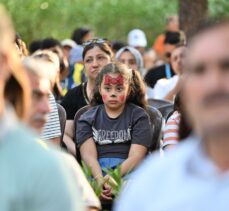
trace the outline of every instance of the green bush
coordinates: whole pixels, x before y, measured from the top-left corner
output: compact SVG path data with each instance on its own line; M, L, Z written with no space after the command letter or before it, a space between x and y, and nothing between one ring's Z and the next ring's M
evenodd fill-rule
M96 36L105 37L111 40L116 39L126 41L127 35L130 30L134 28L139 28L145 31L148 39L148 46L151 46L156 36L164 30L165 18L167 16L177 13L178 5L178 0L96 0L29 0L0 0L5 5L12 15L17 31L21 34L25 41L28 43L35 39L39 39L52 36L61 40L70 37L72 32L76 27L87 26L93 29ZM209 0L209 11L211 16L219 17L228 15L229 7L228 0Z

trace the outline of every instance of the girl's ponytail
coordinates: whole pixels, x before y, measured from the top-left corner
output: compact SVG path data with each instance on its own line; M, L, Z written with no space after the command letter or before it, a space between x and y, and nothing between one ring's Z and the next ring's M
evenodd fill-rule
M147 104L146 95L145 86L143 81L139 72L133 69L132 70L132 78L130 84L130 93L128 98L127 101L135 104L145 109L146 109Z

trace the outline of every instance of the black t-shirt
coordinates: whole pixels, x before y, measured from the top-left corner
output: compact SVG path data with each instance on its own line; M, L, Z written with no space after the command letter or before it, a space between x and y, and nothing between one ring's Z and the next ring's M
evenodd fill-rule
M81 108L87 105L85 98L87 98L86 93L86 83L83 83L72 89L70 89L64 97L61 103L61 105L65 108L67 116L67 120L74 120L75 113Z
M116 118L110 118L106 112L103 104L92 108L83 114L79 119L77 123L76 139L77 141L78 147L88 139L92 137L95 141L98 154L98 158L120 158L127 159L131 143L132 144L137 144L145 146L146 148L150 148L152 144L152 130L150 121L148 115L145 110L134 104L130 103L125 106L124 111Z
M163 65L159 65L161 66L151 68L146 74L144 78L144 80L149 87L154 88L155 85L158 80L163 78L167 78L166 73L166 66L164 63ZM174 75L174 71L172 70L171 66L169 66L171 71L170 72L172 77Z

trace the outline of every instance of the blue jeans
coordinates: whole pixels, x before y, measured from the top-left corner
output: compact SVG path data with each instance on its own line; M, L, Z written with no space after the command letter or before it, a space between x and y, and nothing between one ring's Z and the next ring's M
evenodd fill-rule
M103 174L106 175L106 172L104 172L104 169L114 169L124 161L126 159L118 158L99 158L98 161L102 170L103 170Z

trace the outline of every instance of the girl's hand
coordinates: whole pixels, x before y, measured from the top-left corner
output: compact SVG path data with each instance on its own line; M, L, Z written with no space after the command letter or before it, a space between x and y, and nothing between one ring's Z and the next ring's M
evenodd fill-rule
M103 186L103 189L100 197L102 198L100 199L108 200L112 200L112 190L110 186L105 183Z
M107 175L104 176L104 184L106 184L110 187L114 187L118 186L117 182L113 179L113 177L107 174Z
M107 200L112 200L112 187L117 186L117 184L115 180L109 175L106 175L105 177L104 175L103 182L104 180L103 189L101 194L101 198Z

